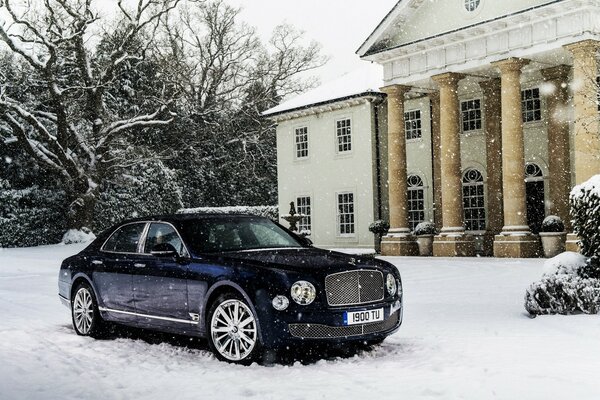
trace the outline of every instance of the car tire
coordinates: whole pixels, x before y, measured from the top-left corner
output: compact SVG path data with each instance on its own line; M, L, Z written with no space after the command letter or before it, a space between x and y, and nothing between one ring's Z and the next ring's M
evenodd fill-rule
M71 306L71 312L73 327L78 336L89 336L95 338L101 338L107 333L107 324L102 318L100 314L94 292L88 283L83 282L76 286L72 293Z
M260 360L263 350L261 345L257 318L252 309L247 303L242 296L236 293L226 293L219 296L211 305L206 321L208 342L211 350L218 360L226 362L247 365Z

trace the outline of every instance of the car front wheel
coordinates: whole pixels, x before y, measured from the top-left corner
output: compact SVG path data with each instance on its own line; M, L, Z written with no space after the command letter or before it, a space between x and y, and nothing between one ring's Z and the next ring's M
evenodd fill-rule
M220 296L212 305L208 318L208 339L210 347L219 360L230 362L244 364L248 364L255 360L261 351L261 347L259 339L257 319L251 309L240 296L229 293Z
M105 330L105 324L100 315L92 288L86 283L82 283L76 287L71 303L72 319L74 329L77 334L83 336L90 336L96 338L102 336Z

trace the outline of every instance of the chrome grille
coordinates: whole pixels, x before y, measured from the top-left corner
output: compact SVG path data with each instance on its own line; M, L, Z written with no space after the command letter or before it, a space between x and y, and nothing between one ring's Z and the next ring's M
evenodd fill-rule
M399 323L399 311L395 311L388 319L384 321L373 323L349 326L331 326L316 324L290 324L288 327L292 336L301 338L312 339L342 338L387 331L392 329Z
M363 304L382 300L384 297L384 284L383 275L380 271L372 270L356 270L354 271L349 271L328 275L325 279L325 287L328 304L332 306L353 305Z

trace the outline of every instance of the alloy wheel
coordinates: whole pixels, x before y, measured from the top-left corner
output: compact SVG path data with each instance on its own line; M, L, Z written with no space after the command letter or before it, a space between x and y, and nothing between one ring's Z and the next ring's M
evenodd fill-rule
M255 317L249 307L242 301L235 299L228 299L219 304L212 315L211 322L211 338L214 346L221 356L232 361L239 361L243 360L251 354L257 343L257 326Z
M73 319L78 332L83 335L88 335L92 327L94 316L94 307L91 292L85 287L81 287L77 292L73 301Z

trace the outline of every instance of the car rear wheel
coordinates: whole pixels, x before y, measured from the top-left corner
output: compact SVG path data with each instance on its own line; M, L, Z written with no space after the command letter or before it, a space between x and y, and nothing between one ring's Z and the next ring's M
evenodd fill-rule
M80 283L75 289L71 302L72 320L74 329L77 334L81 336L90 336L96 338L102 337L106 330L106 325L100 315L94 293L89 284L85 283Z
M208 316L208 340L211 349L219 360L233 363L248 364L257 359L261 351L261 345L259 339L257 319L249 306L239 295L228 293L220 296L213 304Z

